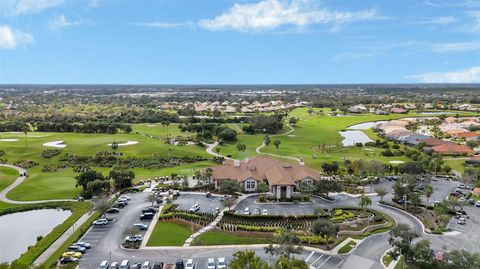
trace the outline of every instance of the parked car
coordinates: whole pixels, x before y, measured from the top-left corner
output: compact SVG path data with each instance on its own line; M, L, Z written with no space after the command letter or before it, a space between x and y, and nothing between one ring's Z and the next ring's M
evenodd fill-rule
M120 264L119 269L130 269L130 264L129 260L123 260Z
M122 195L118 198L122 199L126 199L124 200L130 201L131 199L131 197L127 195Z
M89 243L79 241L79 242L74 243L73 245L78 245L83 247L87 249L90 249L91 248L91 244Z
M260 213L260 209L259 208L255 208L253 214L255 215L259 215Z
M129 243L140 242L142 241L142 235L140 234L136 234L138 235L128 236L125 238L125 242Z
M98 219L93 222L93 225L106 225L108 224L108 220L103 218L102 219Z
M185 269L195 269L195 264L193 259L188 259L185 265Z
M66 251L68 252L64 252L62 255L63 258L67 257L71 257L76 258L78 259L82 257L82 253L78 252L70 251Z
M160 261L158 262L154 262L152 268L153 269L162 269L164 264L162 264L164 263Z
M206 198L210 198L211 197L211 193L209 192L206 193Z
M248 207L244 209L244 215L250 215L250 210Z
M140 220L148 220L153 219L154 215L154 213L148 212L147 213L141 214L139 217Z
M136 223L132 225L134 226L132 227L134 227L140 230L147 230L149 226L149 225L141 223Z
M475 200L474 200L470 198L470 199L467 200L467 203L471 205L475 205Z
M151 269L151 265L149 261L146 261L142 264L141 269Z
M119 267L119 263L117 262L112 262L110 265L110 269L118 269Z
M98 268L99 269L108 269L109 267L109 262L107 260L103 260L100 264Z
M475 205L476 207L480 207L480 200L476 202Z
M462 225L466 224L466 219L464 218L459 218L457 221L458 224Z
M218 207L216 207L213 213L214 215L218 215L220 212L220 208Z
M457 192L452 192L451 191L450 196L456 196L457 197L461 195Z
M128 205L128 199L124 198L120 198L116 200L118 201L116 202L122 203L126 203L124 204Z
M113 214L119 213L120 211L120 209L118 208L113 207L111 208L107 210L106 209L106 213Z
M157 211L157 209L153 207L149 207L142 209L142 213L148 213L148 212L152 213L156 213Z
M207 269L216 269L216 264L214 258L208 258L206 264Z
M262 211L262 215L268 215L268 210L267 209L263 209Z
M69 246L67 250L70 251L79 252L83 254L86 252L86 248L83 247L78 245L73 245Z
M60 264L67 264L74 263L78 262L78 258L70 257L64 257L60 259Z
M200 210L200 206L199 204L195 204L188 210L191 212L196 212Z
M176 263L175 264L175 269L185 269L185 267L184 263L182 259L177 259Z
M132 269L141 269L142 264L140 263L133 263L131 267L129 268Z
M219 259L218 257L217 268L218 269L225 269L227 268L227 264L224 257L220 257Z
M126 204L121 202L117 202L113 204L112 207L119 208L123 208L127 205Z

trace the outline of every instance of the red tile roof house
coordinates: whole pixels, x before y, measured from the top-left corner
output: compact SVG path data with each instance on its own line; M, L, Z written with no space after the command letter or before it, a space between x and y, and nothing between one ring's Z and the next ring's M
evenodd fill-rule
M475 132L460 132L462 133L457 133L451 136L454 136L458 138L465 138L465 140L476 140L478 136Z
M216 188L218 188L223 180L235 180L239 182L243 185L244 191L248 192L252 192L256 191L257 187L260 182L266 182L271 192L275 195L277 199L284 198L290 198L300 182L306 182L312 184L320 178L318 172L308 167L297 164L281 162L275 159L263 157L254 157L254 158L242 160L226 160L222 165L212 168L213 172L212 178Z
M436 152L443 155L457 155L472 156L475 152L470 148L464 145L450 144L442 144L444 145L433 146L432 148L433 152Z

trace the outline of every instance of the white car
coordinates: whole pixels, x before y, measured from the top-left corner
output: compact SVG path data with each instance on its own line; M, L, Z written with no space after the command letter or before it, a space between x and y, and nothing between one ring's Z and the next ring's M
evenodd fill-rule
M267 209L263 209L262 211L262 215L268 215L268 210Z
M244 215L250 215L250 211L248 207L244 209Z
M209 269L216 269L216 264L214 258L208 258L206 264L206 268Z
M151 267L150 262L148 261L146 261L142 264L141 269L150 269Z
M476 202L475 205L476 207L480 207L480 200Z
M185 269L193 269L195 268L195 264L193 259L188 259L185 265Z
M462 225L466 224L466 219L462 217L458 219L457 222L457 223Z
M199 204L195 204L188 210L191 212L196 212L200 210L200 206Z
M222 258L218 258L217 267L219 269L225 269L227 268L227 264L224 257L220 257Z
M108 220L106 219L98 219L94 221L93 224L94 225L106 225L108 224Z
M129 201L131 200L131 197L127 195L124 195L120 196L120 199L125 199Z

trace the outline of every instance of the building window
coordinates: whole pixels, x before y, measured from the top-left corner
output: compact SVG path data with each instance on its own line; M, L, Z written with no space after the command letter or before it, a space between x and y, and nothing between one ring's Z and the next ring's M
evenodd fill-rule
M255 189L256 187L255 181L247 181L246 184L246 189Z

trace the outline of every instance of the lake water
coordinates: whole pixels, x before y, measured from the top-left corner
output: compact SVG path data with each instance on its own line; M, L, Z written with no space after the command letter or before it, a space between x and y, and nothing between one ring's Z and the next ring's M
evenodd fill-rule
M34 245L37 241L37 236L46 236L58 225L62 223L71 215L70 211L51 209L42 209L38 210L34 210L16 213L0 216L0 263L7 262L11 262L18 258L23 253L27 250L28 246Z
M374 122L366 122L350 126L346 129L353 130L366 130L374 127L379 124L388 122L386 121L376 121Z
M343 147L344 146L354 146L357 142L364 143L370 142L374 141L370 139L364 132L360 131L342 131L344 132L339 132L340 134L344 139L342 142Z

